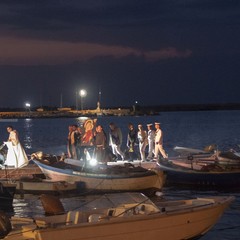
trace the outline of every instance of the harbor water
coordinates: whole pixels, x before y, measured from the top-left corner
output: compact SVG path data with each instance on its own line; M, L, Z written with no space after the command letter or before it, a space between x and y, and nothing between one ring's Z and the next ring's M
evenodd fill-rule
M240 111L190 111L188 112L164 112L154 116L144 116L132 117L128 116L120 117L116 116L98 117L97 122L102 125L107 134L109 130L109 123L114 122L117 126L121 128L123 135L123 142L122 149L126 149L127 134L128 130L127 126L129 122L133 123L137 128L138 123L145 126L149 123L160 122L164 137L164 147L169 156L174 154L173 147L178 146L202 149L211 144L215 144L219 150L226 150L233 149L240 152ZM66 152L66 147L68 131L68 125L73 124L81 125L84 120L83 118L53 118L51 119L1 119L0 124L0 139L1 143L7 140L8 136L6 129L7 125L12 125L19 133L21 142L28 154L38 151L42 151L46 153L59 155ZM200 239L207 240L240 239L240 190L223 189L217 190L191 189L175 187L164 187L160 198L171 199L179 199L203 196L234 195L236 199L215 226L204 236ZM37 195L24 195L24 197L20 196L16 196L13 203L13 207L11 214L19 216L25 216L44 215L43 210ZM87 196L66 196L61 199L66 210L77 208L84 202L99 196L89 195ZM158 202L160 197L152 197L153 201Z

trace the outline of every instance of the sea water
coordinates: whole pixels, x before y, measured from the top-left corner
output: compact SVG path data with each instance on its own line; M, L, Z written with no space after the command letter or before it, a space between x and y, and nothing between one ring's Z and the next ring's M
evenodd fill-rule
M97 118L97 122L102 125L107 134L109 130L109 123L113 122L122 129L123 139L122 150L126 149L127 134L128 130L127 125L131 122L137 127L138 123L145 125L151 123L160 122L164 136L163 145L169 156L174 154L173 147L178 146L202 149L211 144L215 144L219 150L226 150L233 149L240 152L240 111L190 111L188 112L164 112L154 116L126 116L122 117L116 116L107 117L105 116ZM12 125L19 133L21 142L28 154L38 151L42 151L46 153L59 155L66 152L67 148L66 149L68 130L69 124L76 124L81 125L85 119L83 118L52 118L50 119L8 119L0 121L0 143L7 140L8 136L6 129L7 125ZM232 195L237 198L210 232L200 239L206 240L240 239L240 191L233 191L226 189L208 191L178 188L164 187L161 196L156 196L151 200L158 202L160 197L167 199L179 199L206 196ZM43 210L38 197L33 195L24 195L24 197L20 196L16 196L13 203L13 208L11 214L19 216L25 216L44 215ZM64 197L61 199L66 210L76 208L84 202L94 197L90 195L86 196Z

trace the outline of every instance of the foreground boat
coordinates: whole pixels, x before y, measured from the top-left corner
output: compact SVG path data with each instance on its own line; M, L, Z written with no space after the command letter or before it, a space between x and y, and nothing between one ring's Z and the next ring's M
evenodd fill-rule
M53 166L42 163L38 161L34 160L34 161L39 167L45 175L53 181L80 182L79 186L82 190L82 193L90 191L99 192L129 191L157 191L162 189L165 179L165 177L162 171L154 171L145 169L141 167L135 167L130 165L120 166L111 166L103 165L99 166L86 168L79 168L75 166L64 163L58 163Z
M11 225L8 223L10 233L4 238L9 240L38 239L49 239L80 240L86 239L91 240L95 239L102 240L112 240L129 239L133 240L154 239L169 239L173 240L188 239L196 239L207 233L216 223L222 215L224 211L234 199L234 197L212 197L173 201L161 201L156 205L144 195L139 193L123 193L121 194L112 194L104 195L93 201L85 205L80 210L71 211L58 215L44 217L28 218L11 218Z
M160 169L166 173L166 185L170 186L174 185L181 186L195 187L214 188L227 189L232 188L240 188L240 167L235 168L231 167L232 168L224 168L216 164L208 165L204 168L197 170L180 166L173 163L172 161L160 160L159 165Z

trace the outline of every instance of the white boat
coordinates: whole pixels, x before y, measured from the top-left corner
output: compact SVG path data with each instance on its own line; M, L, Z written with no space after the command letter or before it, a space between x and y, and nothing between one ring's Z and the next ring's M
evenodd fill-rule
M107 162L107 165L110 166L123 166L127 164L134 165L132 166L138 167L138 166L142 167L146 169L155 169L159 166L158 165L157 161L147 161L135 160L131 161L125 160L116 160L118 161L113 161ZM63 160L65 163L80 167L83 167L85 163L84 161L67 158ZM92 164L90 162L86 164Z
M195 239L199 238L208 232L216 223L233 200L235 198L230 196L201 198L172 201L161 201L156 205L144 195L140 193L122 193L120 194L113 194L103 195L85 205L80 209L67 212L63 214L43 217L25 218L16 218L12 217L11 222L6 222L4 226L8 226L8 230L4 234L10 233L3 239L13 240L40 239L44 240L51 239L78 240L119 240L123 239L130 240L163 239L179 240L186 239Z
M174 150L180 155L176 156L172 156L167 159L174 164L179 166L196 170L200 170L204 169L210 165L217 165L224 168L226 167L229 168L240 168L240 158L239 153L232 150L226 151L221 151L217 150L211 151L195 149L182 147L175 147ZM210 147L206 148L210 150Z
M164 184L165 176L163 172L159 170L158 171L148 170L141 167L127 166L109 166L105 165L92 167L83 169L74 167L73 165L69 165L63 162L58 163L53 166L44 164L38 161L34 160L34 161L42 171L45 175L45 176L53 181L78 182L83 183L79 185L79 189L82 189L82 193L90 191L99 192L129 191L148 191L152 192L161 190Z

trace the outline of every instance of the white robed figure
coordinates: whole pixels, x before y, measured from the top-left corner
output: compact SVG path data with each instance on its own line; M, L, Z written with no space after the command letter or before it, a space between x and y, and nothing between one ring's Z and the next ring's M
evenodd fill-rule
M24 149L19 141L18 132L15 130L10 126L6 128L9 133L9 135L8 142L4 142L8 148L8 151L5 163L5 165L10 166L14 166L15 168L19 168L24 166L27 165L28 161L28 159Z

